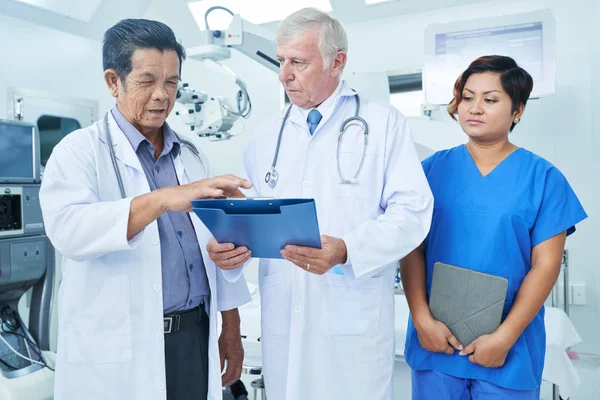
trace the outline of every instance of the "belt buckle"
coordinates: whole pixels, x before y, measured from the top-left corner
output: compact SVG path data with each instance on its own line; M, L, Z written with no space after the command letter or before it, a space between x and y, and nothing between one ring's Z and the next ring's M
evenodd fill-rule
M167 334L178 331L180 327L180 315L178 314L174 314L176 315L165 317L164 318L164 333Z

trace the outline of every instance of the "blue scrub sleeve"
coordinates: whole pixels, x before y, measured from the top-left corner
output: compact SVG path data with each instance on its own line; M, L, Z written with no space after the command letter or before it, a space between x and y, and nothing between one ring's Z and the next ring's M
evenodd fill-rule
M557 168L553 167L546 172L542 199L536 220L531 233L532 246L534 247L560 233L566 231L567 236L575 232L575 225L587 217L587 215L573 190L564 176Z
M436 152L422 161L421 163L425 174L427 176L432 167L437 159L440 152Z

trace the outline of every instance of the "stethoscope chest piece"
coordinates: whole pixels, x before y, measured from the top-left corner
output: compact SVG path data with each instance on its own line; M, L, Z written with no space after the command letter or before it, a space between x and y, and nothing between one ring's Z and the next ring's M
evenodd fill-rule
M268 172L267 173L265 177L265 181L271 189L274 189L277 183L278 179L278 174L275 168L272 167L270 171Z

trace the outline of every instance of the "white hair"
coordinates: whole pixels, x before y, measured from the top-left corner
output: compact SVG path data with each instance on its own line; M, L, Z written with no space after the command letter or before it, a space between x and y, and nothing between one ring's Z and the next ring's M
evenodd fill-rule
M348 42L346 34L340 22L327 14L315 8L304 8L293 13L284 19L277 28L276 43L288 40L296 40L302 35L316 28L319 30L319 41L318 45L322 58L324 69L328 69L336 56L338 51L348 51Z

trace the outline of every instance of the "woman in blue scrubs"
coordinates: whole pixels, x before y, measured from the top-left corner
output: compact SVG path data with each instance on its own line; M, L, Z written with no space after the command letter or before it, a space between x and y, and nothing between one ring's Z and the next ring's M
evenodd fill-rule
M476 59L458 79L454 88L454 97L448 108L450 115L457 120L468 137L468 144L438 152L423 161L423 167L434 195L435 205L431 230L424 243L401 261L402 280L411 312L404 356L412 369L413 400L539 399L545 351L544 303L556 281L559 273L566 237L575 231L575 225L587 216L568 182L558 169L542 158L509 142L509 134L522 116L533 85L532 77L511 58L500 56L488 56ZM443 323L434 319L428 306L434 263L440 262L506 278L509 284L500 327L492 334L481 336L472 343L461 344Z

